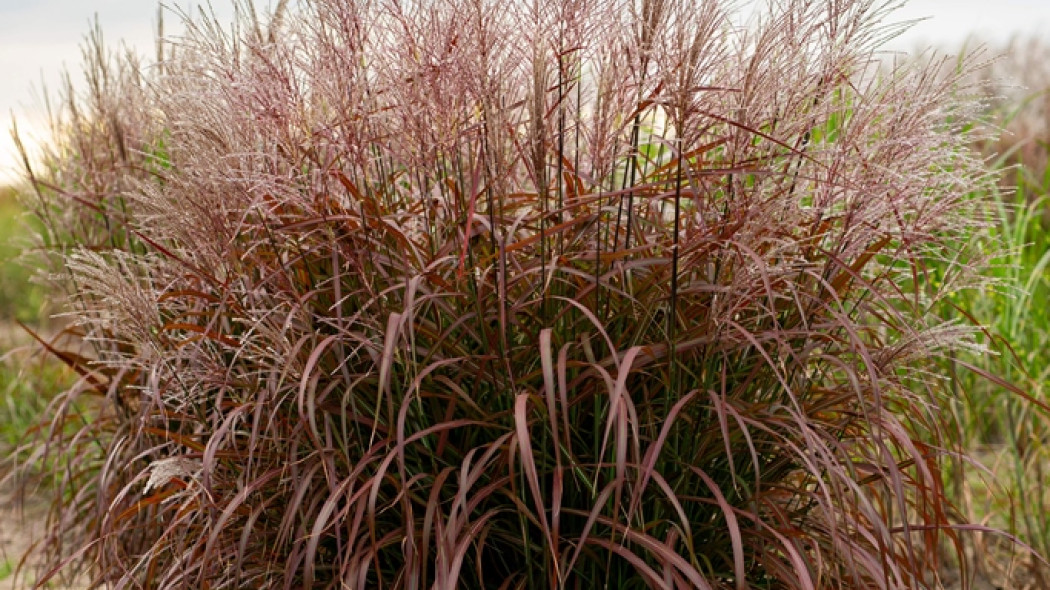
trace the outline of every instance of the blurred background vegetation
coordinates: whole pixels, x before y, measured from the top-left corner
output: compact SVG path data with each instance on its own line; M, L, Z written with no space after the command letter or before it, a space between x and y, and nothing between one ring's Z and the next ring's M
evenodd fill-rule
M31 281L33 271L22 256L26 249L31 247L34 230L31 218L26 215L18 199L16 190L9 187L0 188L0 237L0 270L0 320L9 325L15 321L38 324L43 318L43 304L44 300L42 288Z
M1008 531L1046 557L1050 554L1050 416L1046 409L1050 379L1050 143L1050 45L1038 39L1016 38L1007 45L983 50L993 61L974 75L974 89L986 102L985 122L997 130L990 139L976 146L1001 177L997 194L973 196L990 200L996 207L995 221L988 237L1003 246L1004 253L986 270L995 287L955 293L943 314L948 317L974 317L985 329L978 339L986 350L955 357L944 370L956 393L955 406L961 445L981 466L951 475L950 485L956 502L970 520ZM1050 587L1047 568L1029 555L1020 555L1009 538L977 534L974 551L983 556L976 564L1006 587ZM981 44L969 42L963 51Z
M66 368L34 347L29 333L17 324L21 322L31 329L45 334L50 332L52 327L43 287L34 281L31 256L36 228L19 201L13 187L0 188L0 457L8 457L13 453L21 439L30 431L53 394L69 384L69 374ZM0 462L0 477L4 472L7 462Z

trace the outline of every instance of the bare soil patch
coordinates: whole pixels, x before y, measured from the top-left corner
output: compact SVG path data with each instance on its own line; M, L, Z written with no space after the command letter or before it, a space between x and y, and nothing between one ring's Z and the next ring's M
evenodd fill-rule
M32 587L32 571L19 571L22 558L35 542L43 536L47 510L46 500L41 497L26 497L23 502L17 502L14 490L9 486L4 486L0 491L0 590L12 590Z

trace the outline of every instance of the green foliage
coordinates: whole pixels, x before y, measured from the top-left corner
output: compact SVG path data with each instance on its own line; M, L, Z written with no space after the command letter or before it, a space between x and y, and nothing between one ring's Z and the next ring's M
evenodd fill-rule
M42 287L31 281L33 269L25 254L32 241L33 233L42 229L42 225L28 217L19 203L14 189L0 189L0 458L0 476L6 475L12 462L24 458L17 450L44 415L47 404L56 393L69 387L70 381L52 359L29 360L26 350L12 350L26 344L26 339L15 321L41 326L48 322L43 316L45 306Z
M0 581L4 580L11 576L14 572L15 564L11 558L5 558L2 560L0 560Z
M1044 555L1050 554L1050 471L1050 390L1050 310L1050 238L1042 222L1050 196L1050 186L1034 177L1030 168L1014 167L1016 182L1012 191L1002 190L992 193L997 207L996 223L987 231L973 237L975 244L1003 252L985 271L989 281L983 289L956 291L947 301L950 307L946 313L977 321L987 329L978 336L982 349L972 354L959 354L946 366L958 396L955 406L965 447L973 451L990 469L985 476L956 474L954 494L971 512L972 518L988 521L1020 538ZM1027 569L1040 579L1048 573L1044 562L1027 559ZM985 374L999 375L1007 384L986 380Z
M43 304L43 289L31 281L33 271L22 255L32 243L31 236L42 228L39 223L32 227L29 219L17 200L15 190L10 188L0 188L0 323L9 323L14 320L35 323L41 319Z
M954 469L951 474L951 494L970 519L989 523L1016 536L1045 556L1050 552L1050 499L1047 495L1047 472L1050 450L1046 447L1050 415L1047 385L1050 381L1050 315L1046 303L1050 298L1050 233L1050 170L1047 166L1046 114L1048 90L1047 45L1038 39L1016 39L992 52L1003 55L978 75L972 75L965 87L986 97L987 108L980 124L997 131L976 144L1002 176L997 191L974 191L973 199L992 203L994 223L979 232L959 236L975 250L997 254L984 271L981 287L954 290L941 313L968 323L973 321L985 327L978 335L979 349L970 353L959 351L943 368L956 394L951 407L958 418L959 443L983 463L981 469ZM1050 581L1050 568L1027 551L1000 539L977 536L973 555L1003 587L1046 586ZM953 264L948 261L935 265L930 286L940 289ZM997 375L1002 381L989 381L984 375Z
M70 371L57 360L28 344L31 340L17 325L9 325L2 328L4 332L0 334L0 481L13 473L26 476L26 483L52 480L53 461L38 462L34 442L41 442L46 436L46 430L41 431L42 423L50 423L49 406L59 392L67 390L73 383Z
M4 362L0 367L0 437L0 450L4 451L5 458L22 441L25 433L38 423L47 399L30 384L26 382L21 372Z

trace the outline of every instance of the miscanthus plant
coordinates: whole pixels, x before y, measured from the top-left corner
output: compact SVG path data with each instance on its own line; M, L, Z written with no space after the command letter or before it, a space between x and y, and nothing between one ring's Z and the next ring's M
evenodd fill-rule
M41 581L61 571L84 572L96 586L168 588L936 588L942 551L960 548L957 523L942 487L942 466L956 454L935 358L967 342L967 328L937 318L938 300L970 282L970 255L957 240L983 223L978 204L965 193L990 181L958 130L970 112L936 64L893 67L876 50L893 31L886 5L867 1L775 1L749 17L726 2L674 0L312 0L265 15L245 4L232 28L200 15L144 69L89 44L87 94L67 93L44 164L28 168L77 347L48 345L83 378L51 406L52 423L37 443L37 461L55 461L60 478L48 539L37 552ZM925 282L931 260L949 267L935 289Z

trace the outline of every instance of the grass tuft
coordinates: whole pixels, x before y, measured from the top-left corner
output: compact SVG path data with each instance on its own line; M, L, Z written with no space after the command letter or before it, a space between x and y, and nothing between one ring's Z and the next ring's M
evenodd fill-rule
M53 403L34 458L63 461L47 542L39 546L40 580L84 570L97 585L160 587L627 588L937 588L942 548L961 551L959 527L941 478L949 457L958 453L937 360L971 344L974 329L936 314L952 290L972 285L981 257L958 238L988 225L981 204L967 195L994 182L960 130L972 113L941 63L883 68L877 49L887 8L868 1L774 3L744 27L726 3L677 0L444 0L424 3L314 0L269 19L253 10L228 30L211 18L191 19L154 71L106 54L96 31L85 50L88 92L61 102L54 143L42 166L26 168L76 345L54 351L81 379ZM942 287L929 288L930 268L951 261Z

